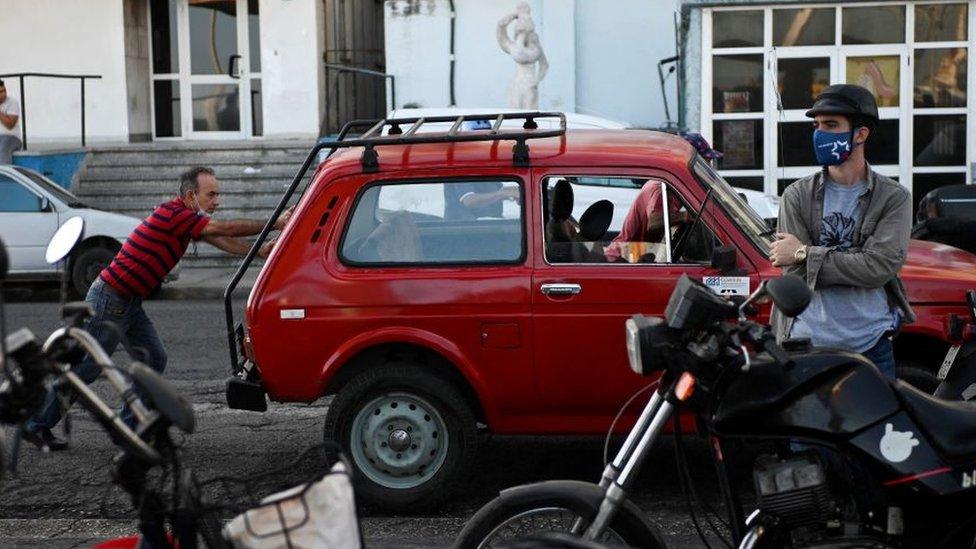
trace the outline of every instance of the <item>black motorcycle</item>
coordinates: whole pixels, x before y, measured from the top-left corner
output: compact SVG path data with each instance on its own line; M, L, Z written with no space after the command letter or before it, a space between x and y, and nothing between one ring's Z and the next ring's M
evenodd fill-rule
M599 485L575 481L551 481L507 489L478 511L459 535L455 545L464 549L500 546L547 531L561 531L603 544L652 548L665 546L657 530L627 497L645 457L676 410L695 412L701 433L710 442L733 545L744 548L773 547L975 547L976 532L976 404L938 400L902 382L886 379L869 361L855 353L811 347L808 341L790 341L778 346L769 328L747 320L746 311L768 296L783 313L795 317L807 307L811 293L802 280L789 276L764 283L739 307L686 275L680 279L669 301L664 319L635 316L626 322L627 347L631 368L642 376L660 376L660 383L613 461L605 469ZM752 463L756 510L744 517L741 491L725 462L729 448L742 442L769 449ZM678 463L683 482L690 479L686 464Z

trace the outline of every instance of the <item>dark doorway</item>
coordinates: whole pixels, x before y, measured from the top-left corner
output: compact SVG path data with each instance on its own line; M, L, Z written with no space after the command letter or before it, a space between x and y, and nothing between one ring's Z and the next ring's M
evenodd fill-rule
M381 118L386 116L388 79L382 76L385 70L384 27L384 2L380 0L325 0L325 38L326 48L324 53L325 73L326 112L320 130L322 135L336 134L347 121L362 118ZM353 69L370 71L378 74L371 74Z

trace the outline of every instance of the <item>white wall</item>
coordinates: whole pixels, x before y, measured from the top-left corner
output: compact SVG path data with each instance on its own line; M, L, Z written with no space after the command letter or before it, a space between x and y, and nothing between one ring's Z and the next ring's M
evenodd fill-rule
M259 0L261 45L262 85L264 108L264 133L266 137L276 138L295 137L317 137L322 116L321 104L322 82L321 34L323 30L322 15L323 6L321 0Z
M648 126L661 126L665 119L656 67L658 59L674 55L673 14L678 0L528 0L550 67L549 72L540 86L540 108L582 112ZM448 0L387 0L385 18L387 72L396 75L398 108L407 103L416 103L423 107L449 106L449 48L450 14ZM498 46L495 35L497 21L515 8L517 0L455 0L457 14L456 33L456 105L464 107L505 106L507 86L516 65ZM673 76L668 84L673 117L677 118Z
M397 108L409 103L416 103L423 107L443 107L449 104L450 33L450 9L448 0L388 0L385 7L385 29L387 72L396 75ZM499 48L496 38L496 26L499 19L513 11L518 0L454 0L457 16L455 34L456 75L455 80L456 104L461 107L494 107L507 105L506 90L515 69L515 62ZM575 107L576 85L573 10L574 0L529 0L532 15L550 65L549 72L540 86L540 108L571 110Z
M657 69L657 61L675 55L674 14L677 2L673 0L576 0L577 37L576 43L577 73L577 110L582 113L630 122L636 125L658 127L663 125L666 118ZM677 121L676 86L676 73L667 80L669 106L672 119Z
M388 0L385 5L384 30L387 73L395 75L397 107L413 103L423 107L441 107L450 105L449 89L450 11L448 2L444 0Z
M0 30L4 45L0 50L0 73L35 72L74 74L97 74L104 78L86 82L86 121L88 142L127 141L128 135L123 16L122 0L3 0ZM80 86L77 80L62 80L31 78L25 80L28 145L48 143L80 144ZM17 78L5 78L9 95L20 99Z

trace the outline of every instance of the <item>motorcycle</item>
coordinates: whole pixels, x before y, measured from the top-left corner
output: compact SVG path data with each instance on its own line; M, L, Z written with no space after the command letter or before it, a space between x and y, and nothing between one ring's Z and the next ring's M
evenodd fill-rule
M684 275L669 300L664 319L637 315L626 321L626 341L630 367L641 376L660 377L660 385L650 398L614 459L605 467L599 485L576 481L549 481L507 489L473 515L454 544L462 549L500 546L517 539L557 531L601 544L654 548L666 547L658 531L628 497L642 464L664 428L678 411L694 412L701 435L709 441L731 539L725 543L743 548L792 547L974 547L976 532L976 404L936 399L901 381L888 380L863 356L850 352L812 347L806 339L777 344L770 328L748 320L746 314L761 300L770 299L785 315L798 316L810 302L810 291L800 278L789 276L765 282L741 304L734 303ZM746 517L743 512L743 492L726 463L732 445L748 443L768 450L751 463L756 509ZM679 421L673 422L682 486L695 493L683 454ZM695 526L707 547L708 541L693 514Z
M0 385L0 422L19 426L20 430L43 400L49 380L64 403L76 400L93 415L122 451L113 460L112 476L115 483L128 493L137 511L140 535L107 541L95 547L117 549L143 547L151 549L173 548L192 549L202 544L211 549L311 546L360 547L362 538L356 513L348 465L337 447L331 450L341 458L329 471L314 480L267 497L258 503L254 486L269 477L286 471L321 447L313 447L285 467L244 479L223 477L198 482L193 472L181 464L179 448L171 435L172 428L189 435L195 428L195 417L191 406L161 375L138 361L124 367L115 365L96 340L83 327L94 313L88 303L63 303L65 292L62 282L62 317L67 321L41 344L26 327L6 336L3 318L3 304L0 300L0 361L5 380ZM70 364L78 360L86 352L100 367L119 396L132 410L138 425L131 427L70 369ZM64 261L81 237L84 224L82 218L72 218L61 226L47 248L48 263ZM210 486L248 499L246 506L215 503L203 493ZM7 271L6 250L0 240L0 283ZM225 526L220 515L229 511L244 512ZM22 431L14 441L12 470L16 465Z

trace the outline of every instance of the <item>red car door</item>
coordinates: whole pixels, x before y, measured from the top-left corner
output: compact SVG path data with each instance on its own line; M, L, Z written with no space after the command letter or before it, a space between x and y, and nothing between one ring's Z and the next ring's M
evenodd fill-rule
M703 226L694 231L703 236L685 243L681 258L671 257L680 234L683 219L693 217L698 206L671 174L650 171L617 175L604 171L551 168L533 170L533 183L543 226L536 234L532 288L532 307L537 383L548 412L562 418L562 431L603 433L607 426L607 416L614 414L635 391L649 382L630 371L625 348L624 321L635 313L662 315L677 279L683 274L698 278L718 273L708 265L711 247L728 240L705 211ZM606 217L607 204L599 201L609 201L613 208L607 232L597 234L607 222L593 221L598 217ZM558 218L567 211L567 200L571 200L572 216L564 221ZM703 248L701 240L710 240Z

